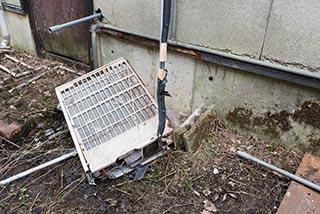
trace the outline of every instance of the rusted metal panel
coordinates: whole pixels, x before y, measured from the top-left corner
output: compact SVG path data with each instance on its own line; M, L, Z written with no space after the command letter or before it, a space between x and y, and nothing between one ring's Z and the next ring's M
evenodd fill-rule
M87 64L89 63L90 38L89 27L90 23L88 22L82 23L49 35L48 27L58 24L60 24L90 15L90 10L88 7L88 1L68 0L69 1L57 0L53 1L45 0L31 0L30 5L35 19L36 31L40 39L41 45L43 49L49 52L70 58L83 62Z
M292 181L280 206L276 214L316 214L320 213L320 193L319 193L296 182ZM315 157L309 154L306 154L303 159L295 175L297 175L314 183L320 185L320 158Z

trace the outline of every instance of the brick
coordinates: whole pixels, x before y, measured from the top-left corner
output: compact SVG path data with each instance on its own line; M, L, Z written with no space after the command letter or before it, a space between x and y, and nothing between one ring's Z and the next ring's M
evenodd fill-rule
M316 214L320 213L320 193L294 181L292 181L276 214ZM320 186L320 159L310 154L306 154L303 159L296 173L296 175L301 177L314 183Z
M13 123L9 124L4 121L0 120L0 135L4 137L9 140L13 140L18 133L20 133L22 126L18 124Z

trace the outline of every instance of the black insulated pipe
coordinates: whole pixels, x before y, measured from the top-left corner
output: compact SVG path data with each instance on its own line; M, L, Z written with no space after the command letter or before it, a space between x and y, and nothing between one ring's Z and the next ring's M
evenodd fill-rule
M159 58L160 63L158 72L157 89L157 93L158 115L158 127L157 134L158 138L161 138L165 128L166 119L166 115L165 96L170 96L168 92L165 89L167 81L167 71L165 68L165 63L167 59L167 45L169 26L170 22L171 8L171 0L162 0L161 3L161 9L160 42L160 51L159 55L160 59Z

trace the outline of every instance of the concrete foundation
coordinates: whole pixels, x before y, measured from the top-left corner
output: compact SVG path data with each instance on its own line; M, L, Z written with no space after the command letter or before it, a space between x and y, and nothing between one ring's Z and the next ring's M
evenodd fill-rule
M32 35L28 16L21 15L10 12L6 12L5 14L10 35L10 44L14 49L18 49L26 51L32 54L36 55L36 49L34 40L33 35Z
M243 134L254 135L267 140L278 142L286 146L290 146L294 145L301 150L320 155L320 125L313 118L320 118L320 95L317 90L270 78L261 76L199 60L194 59L189 55L180 53L173 51L169 51L168 56L168 80L167 89L172 96L166 99L167 106L176 111L189 114L201 104L214 105L214 109L219 117ZM120 40L103 34L101 38L102 49L102 58L105 63L120 57L126 57L139 74L150 92L155 92L155 83L158 60L158 48L151 48L138 44L134 44L124 40Z

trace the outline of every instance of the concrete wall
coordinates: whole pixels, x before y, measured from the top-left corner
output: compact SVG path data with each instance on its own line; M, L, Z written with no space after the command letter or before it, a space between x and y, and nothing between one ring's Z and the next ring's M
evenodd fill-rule
M234 0L225 1L215 0L200 0L196 1L186 0L177 0L177 40L183 42L213 49L220 50L240 55L244 55L263 60L268 60L277 63L294 65L301 68L320 71L320 40L318 35L320 34L320 12L320 1L314 0L305 1L301 0L292 1L288 0ZM132 1L118 0L94 0L94 7L102 9L103 13L112 25L132 31L155 36L159 35L159 1L139 0Z
M320 94L317 90L266 77L261 76L194 59L191 56L169 50L167 67L169 72L167 88L172 97L166 99L167 106L176 111L180 111L189 114L202 103L209 104L214 104L218 115L227 123L243 134L256 135L261 138L287 145L296 145L299 149L320 155L320 123L317 118L320 118ZM178 0L177 29L176 40L187 43L230 52L255 58L261 58L285 64L293 64L304 68L317 70L320 53L318 36L320 29L318 15L320 2L314 0L306 1L299 0L295 1L281 0L277 1L265 0L236 0L224 1L212 0L186 1ZM132 31L154 36L159 36L159 1L138 0L132 1L116 0L94 0L95 8L101 8L105 16L112 25ZM107 63L120 57L126 57L138 73L150 92L154 95L155 89L156 73L158 65L158 49L149 47L119 39L103 34L101 38L101 50L103 63Z
M5 12L5 17L7 22L9 34L10 34L10 46L14 48L14 49L18 49L29 52L30 53L36 55L36 49L34 39L31 30L29 22L29 19L27 15L22 15L6 11ZM2 37L1 33L0 31L1 39Z
M227 0L229 1L213 0L209 1L205 0L199 0L197 1L178 1L177 11L177 40L180 41L191 44L208 47L214 49L223 50L242 55L245 54L257 58L259 57L266 27L270 4L270 0Z
M231 69L226 67L194 59L191 56L173 51L169 51L168 56L168 72L169 70L167 89L172 96L166 99L167 106L176 111L180 111L189 114L202 103L215 105L215 109L220 118L243 134L254 135L267 140L278 142L287 146L296 145L299 149L320 155L320 122L316 122L320 116L320 94L317 90L266 77L256 75L235 69ZM103 63L107 63L120 57L124 57L128 59L149 90L154 96L156 74L158 62L158 52L157 48L151 48L138 44L134 44L124 40L119 40L103 34L101 36Z
M278 0L273 3L267 35L263 55L268 58L297 65L301 64L307 67L320 68L320 16L320 1L316 0Z

